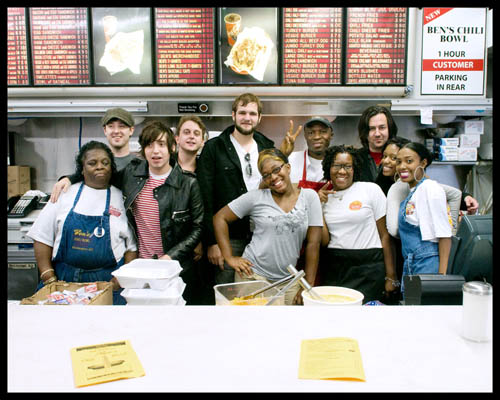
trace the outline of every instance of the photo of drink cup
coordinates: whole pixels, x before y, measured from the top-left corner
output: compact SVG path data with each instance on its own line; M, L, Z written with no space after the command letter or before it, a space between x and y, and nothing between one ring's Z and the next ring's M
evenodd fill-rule
M230 46L233 46L237 39L237 37L240 31L241 25L241 15L234 13L230 13L225 16L224 19L226 27L228 42Z
M111 15L107 15L109 16L104 16L102 19L103 28L106 42L109 42L112 36L116 33L117 27L118 22L116 17Z

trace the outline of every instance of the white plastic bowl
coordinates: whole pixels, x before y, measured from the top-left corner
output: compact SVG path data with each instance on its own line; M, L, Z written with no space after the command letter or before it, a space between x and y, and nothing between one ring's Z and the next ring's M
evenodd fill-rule
M173 284L164 290L144 289L124 289L121 294L126 300L128 305L185 305L185 301L183 300L182 295L186 285L181 278L176 278Z
M140 289L149 287L155 290L163 290L169 287L173 280L178 277L182 269L178 261L174 260L135 259L129 263L122 266L118 269L112 272L112 275L116 277L121 287L127 289Z
M335 286L319 286L317 287L313 287L313 290L320 295L334 295L332 294L347 296L351 297L355 299L354 301L346 302L339 302L337 303L317 300L312 298L308 292L304 291L302 293L303 300L304 302L304 306L341 306L345 305L354 306L362 305L362 302L365 296L360 292L356 290L348 288Z

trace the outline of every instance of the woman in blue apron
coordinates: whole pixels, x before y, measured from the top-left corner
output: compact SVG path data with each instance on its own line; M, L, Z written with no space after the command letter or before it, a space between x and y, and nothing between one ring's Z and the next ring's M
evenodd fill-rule
M77 171L81 170L85 182L78 183L79 187L72 206L64 221L58 251L51 261L52 268L46 268L47 260L41 258L39 264L42 279L37 290L45 284L57 280L69 282L84 282L111 281L113 285L113 304L118 305L126 304L125 300L120 294L121 290L116 279L111 273L126 262L136 257L136 252L126 251L118 262L112 246L110 219L110 209L117 217L127 218L115 207L110 207L111 199L111 191L110 182L112 174L116 170L113 159L113 155L106 145L98 142L90 142L83 146L77 158ZM101 215L87 215L75 212L75 208L85 195L86 191L99 190L106 189L106 201L104 205L100 204L94 206L98 208L104 207ZM40 245L34 236L35 244L35 254Z
M403 146L397 154L397 171L402 181L408 183L411 189L410 193L400 205L399 211L398 226L404 260L403 271L403 278L408 275L435 273L446 273L451 242L451 218L446 209L446 196L443 189L435 182L425 177L425 169L432 161L432 156L423 144L413 142ZM418 213L418 221L408 222L408 218ZM433 193L432 199L427 193ZM402 291L404 294L404 288L402 284Z

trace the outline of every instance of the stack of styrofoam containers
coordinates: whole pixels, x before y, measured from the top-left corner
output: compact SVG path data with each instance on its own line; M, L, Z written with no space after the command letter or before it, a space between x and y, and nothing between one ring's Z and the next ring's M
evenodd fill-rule
M182 268L177 260L171 260L136 259L112 272L117 279L120 285L124 289L121 294L126 300L128 305L185 305L186 301L181 297L186 285L179 275L182 270Z
M484 132L484 121L480 119L473 119L471 120L462 121L458 123L458 131L456 135L459 139L458 157L458 161L477 161L478 152L481 142L481 136Z

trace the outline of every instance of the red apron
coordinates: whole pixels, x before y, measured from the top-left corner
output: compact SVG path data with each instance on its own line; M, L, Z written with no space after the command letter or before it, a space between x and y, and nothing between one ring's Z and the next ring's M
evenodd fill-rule
M307 151L308 150L304 151L304 157L303 172L302 179L298 182L298 187L305 188L310 188L316 191L317 192L324 186L326 182L322 182L308 181L306 178L306 161ZM331 183L330 182L326 190L331 190L333 187Z

